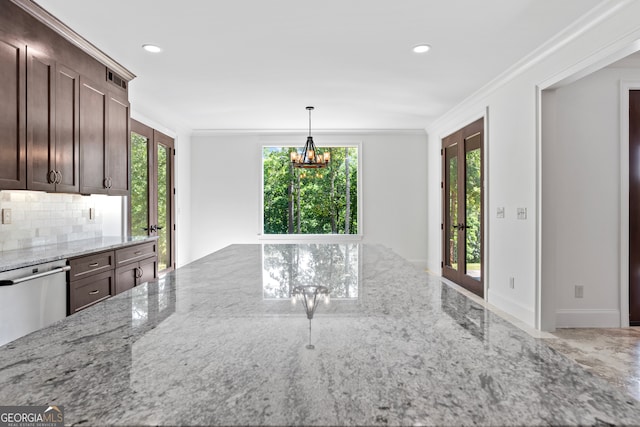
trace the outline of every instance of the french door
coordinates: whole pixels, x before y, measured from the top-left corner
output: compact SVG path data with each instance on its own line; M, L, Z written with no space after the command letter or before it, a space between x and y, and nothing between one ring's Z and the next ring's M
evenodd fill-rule
M131 195L129 199L129 218L130 236L158 236L158 269L160 273L175 269L175 224L174 183L174 140L166 135L132 119L131 124Z
M442 275L478 295L484 298L483 271L483 143L484 138L483 119L479 119L442 140L443 175L442 179L443 199L443 252Z

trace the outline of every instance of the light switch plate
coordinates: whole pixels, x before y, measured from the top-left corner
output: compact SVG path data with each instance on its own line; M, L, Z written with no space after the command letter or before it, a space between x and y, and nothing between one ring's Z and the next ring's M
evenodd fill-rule
M2 210L2 224L11 224L12 222L12 216L11 209L7 208L3 209Z
M526 220L527 218L527 209L525 208L517 208L517 219L520 220Z
M505 218L505 208L503 207L498 207L497 210L496 217L499 218Z

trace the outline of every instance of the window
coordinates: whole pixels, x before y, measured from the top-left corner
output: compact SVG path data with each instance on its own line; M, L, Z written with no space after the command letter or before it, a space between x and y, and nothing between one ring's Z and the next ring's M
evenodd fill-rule
M292 147L263 147L263 232L267 235L283 235L338 234L351 235L358 234L358 184L358 166L359 148L354 146L340 147L322 147L317 151L330 153L331 163L324 169L303 169L293 168L290 163L290 153L297 149Z

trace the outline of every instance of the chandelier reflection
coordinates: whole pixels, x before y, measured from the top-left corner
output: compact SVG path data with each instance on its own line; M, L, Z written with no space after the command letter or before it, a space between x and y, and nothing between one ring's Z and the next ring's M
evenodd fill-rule
M315 348L315 346L311 344L311 321L317 307L320 302L323 302L328 305L330 301L329 289L324 286L295 286L291 293L291 300L294 305L299 301L303 304L309 321L309 344L305 347L311 350Z

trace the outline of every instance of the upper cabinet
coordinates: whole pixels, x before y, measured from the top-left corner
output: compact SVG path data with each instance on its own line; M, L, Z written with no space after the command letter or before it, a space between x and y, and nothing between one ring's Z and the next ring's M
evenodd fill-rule
M129 195L130 136L129 132L130 108L127 96L128 81L94 58L103 58L94 52L90 56L51 29L64 25L40 9L36 16L50 18L46 26L25 11L38 6L24 1L20 7L10 2L0 2L0 68L0 172L0 189L25 189L52 192L121 195ZM74 33L68 29L63 34Z
M96 194L125 195L129 194L130 122L130 112L129 104L125 97L116 95L105 89L104 85L100 85L82 77L80 89L80 104L82 111L80 119L80 149L81 181L80 192L84 194Z
M0 31L0 85L0 189L26 189L26 93L25 44L20 43Z
M37 190L73 193L79 191L79 73L42 55L28 52L27 75L28 98L27 103L27 189Z

